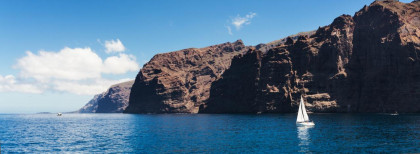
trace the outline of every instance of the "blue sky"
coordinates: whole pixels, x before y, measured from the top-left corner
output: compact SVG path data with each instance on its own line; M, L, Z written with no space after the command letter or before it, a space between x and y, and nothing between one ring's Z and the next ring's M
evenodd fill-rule
M242 39L246 45L255 45L272 41L300 32L313 30L331 23L333 19L342 14L353 14L373 1L363 0L325 0L321 1L311 0L223 0L201 1L185 0L161 0L145 1L123 0L119 1L113 0L76 0L66 1L49 0L29 1L1 0L0 5L0 113L15 113L60 112L77 110L93 97L93 93L105 90L111 84L135 78L139 68L155 54L178 50L193 47L202 47ZM74 67L69 65L77 60ZM51 72L44 72L50 69L56 70Z

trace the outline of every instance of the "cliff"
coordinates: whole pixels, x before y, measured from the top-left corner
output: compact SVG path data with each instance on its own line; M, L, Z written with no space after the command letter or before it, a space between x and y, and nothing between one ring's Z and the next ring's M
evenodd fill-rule
M310 111L321 112L420 112L419 61L420 11L419 2L405 3L387 1L375 2L356 13L354 17L344 15L335 19L331 25L320 28L310 37L300 36L297 41L289 38L284 45L277 46L264 54L258 51L253 51L243 55L235 57L232 62L232 66L224 73L220 79L212 84L211 95L207 104L203 105L200 111L207 113L221 113L296 112L298 100L300 93L306 93L305 98L308 102L307 107ZM239 88L245 83L253 83L252 88ZM245 68L241 67L244 63L257 64L252 67ZM246 75L232 72L252 71ZM236 81L240 79L245 81Z
M351 16L344 15L335 19L331 25L320 28L312 35L308 37L304 35L300 36L295 42L291 37L283 44L272 49L265 53L257 50L253 50L244 55L236 56L232 61L232 66L224 73L220 79L212 84L210 98L207 104L202 106L201 112L212 113L256 113L260 112L264 113L279 112L296 112L297 108L297 100L302 92L306 93L307 98L312 98L311 103L307 105L309 110L317 108L317 112L330 112L332 108L337 106L335 101L329 96L335 89L331 84L335 82L345 75L345 67L352 52L352 46L351 42L353 35L354 24ZM250 87L242 87L248 83ZM251 66L247 66L243 64L254 64ZM235 72L247 72L245 74Z
M408 112L420 112L420 61L419 57L420 49L420 2L416 1L408 4L397 2L376 2L367 7L365 7L355 14L354 19L356 23L354 32L353 49L353 55L348 68L349 87L346 91L349 95L342 101L352 112L391 112L395 111Z
M266 52L272 48L273 48L277 46L283 45L289 38L295 41L301 36L309 36L313 35L316 31L309 31L307 32L302 32L292 35L289 36L278 40L272 41L268 43L264 44L264 43L259 44L255 46L256 49L262 51L263 53Z
M96 113L98 106L98 101L101 97L102 99L103 94L98 94L96 95L84 106L77 111L75 112L78 113Z
M230 63L233 56L243 53L247 48L241 40L231 43L225 43L198 49L193 48L167 53L155 55L140 71L137 76L131 92L129 105L125 111L127 113L197 113L200 105L205 103L211 93L209 91L211 83L219 78L224 71L230 67Z
M345 15L336 18L330 25L322 27L313 32L309 32L253 47L247 47L240 41L222 44L199 49L187 49L170 53L158 54L142 68L137 76L130 95L129 105L124 112L129 113L273 113L296 112L298 99L304 92L308 110L315 112L420 112L420 66L419 62L420 36L420 2L403 3L392 1L379 1L364 7L353 16Z
M112 86L105 92L101 94L95 95L93 99L91 100L83 107L77 112L82 113L122 113L128 105L131 88L134 82L134 79L133 81L129 81L117 84Z

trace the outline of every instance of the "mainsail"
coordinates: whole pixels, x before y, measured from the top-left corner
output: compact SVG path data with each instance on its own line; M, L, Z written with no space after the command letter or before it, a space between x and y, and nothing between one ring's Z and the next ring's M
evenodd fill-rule
M305 122L310 121L308 115L306 111L305 105L303 99L302 95L301 97L301 100L299 106L298 114L296 122Z

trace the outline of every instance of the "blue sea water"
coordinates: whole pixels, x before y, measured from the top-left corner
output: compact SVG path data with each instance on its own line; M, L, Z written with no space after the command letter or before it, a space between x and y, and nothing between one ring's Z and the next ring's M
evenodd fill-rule
M410 114L395 116L379 114L311 114L310 116L317 124L313 127L297 127L295 123L296 114L231 115L217 114L171 114L149 115L113 114L65 114L59 117L54 114L29 114L27 115L0 115L0 139L1 153L15 152L42 153L48 152L57 153L69 152L74 153L112 152L123 153L253 153L284 153L309 152L318 153L322 152L331 153L358 153L362 152L373 153L385 152L396 153L420 153L420 114Z

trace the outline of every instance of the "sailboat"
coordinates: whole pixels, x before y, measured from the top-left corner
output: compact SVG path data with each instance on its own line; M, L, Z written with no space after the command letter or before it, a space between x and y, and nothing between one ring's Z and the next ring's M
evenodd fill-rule
M397 111L394 111L396 112L389 114L392 115L399 115Z
M296 122L297 125L306 126L311 126L315 125L314 122L310 121L309 118L309 117L306 111L305 105L303 99L302 95L301 98L301 100L299 106L298 114Z

